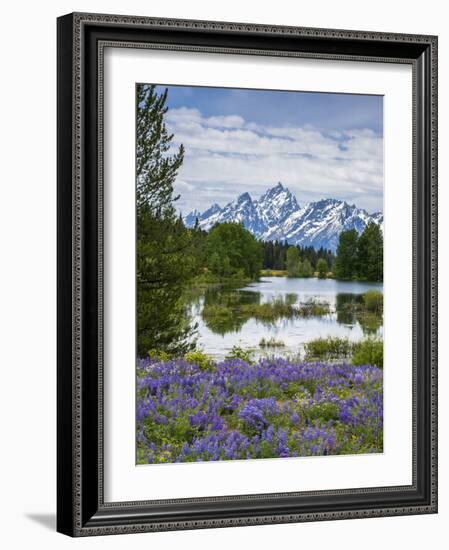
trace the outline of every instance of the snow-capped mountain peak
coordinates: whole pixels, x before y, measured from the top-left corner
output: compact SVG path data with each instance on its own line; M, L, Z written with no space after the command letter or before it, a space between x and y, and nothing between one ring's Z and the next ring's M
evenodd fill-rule
M298 210L299 206L296 199L292 193L279 182L276 186L266 191L256 203L256 208L259 215L268 228L281 223L294 212Z
M242 204L248 202L252 203L252 200L248 192L245 192L237 197L237 204Z

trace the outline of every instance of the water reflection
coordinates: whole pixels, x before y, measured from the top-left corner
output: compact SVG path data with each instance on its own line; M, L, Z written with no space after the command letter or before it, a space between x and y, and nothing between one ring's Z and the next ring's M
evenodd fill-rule
M340 324L351 325L359 324L365 336L376 335L383 324L383 316L382 311L373 312L367 311L364 305L363 294L339 293L336 296L336 302L335 306L336 312L336 321Z
M355 324L356 320L355 313L355 308L359 305L361 306L363 303L363 294L343 293L337 293L336 296L336 301L335 305L336 313L337 317L336 318L337 322L343 324L351 325Z
M273 277L264 277L259 281L243 288L227 287L216 285L195 291L191 297L191 309L194 322L198 322L198 344L206 351L217 357L223 357L233 345L257 348L261 339L273 337L284 342L283 353L288 353L309 340L322 336L338 336L356 340L368 335L382 335L383 314L368 312L364 306L363 293L372 287L382 291L382 284L310 279L292 279ZM304 309L305 304L327 304L328 309L312 308L313 315L298 314Z

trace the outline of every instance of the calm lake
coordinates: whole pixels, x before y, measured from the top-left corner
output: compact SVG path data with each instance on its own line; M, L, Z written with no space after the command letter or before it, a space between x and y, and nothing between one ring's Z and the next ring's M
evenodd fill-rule
M242 288L219 287L215 286L204 289L193 298L191 303L192 319L198 326L198 346L216 359L222 359L234 345L253 349L257 355L271 354L284 355L302 352L304 343L314 338L330 336L347 337L354 342L368 335L382 335L382 316L362 320L355 314L351 304L362 300L363 293L370 289L383 290L383 283L378 283L337 281L332 279L273 277L262 277L260 280ZM230 306L234 307L245 304L262 304L276 300L281 300L299 306L312 300L316 302L329 304L330 312L320 316L285 318L267 321L262 321L251 317L235 315L228 319L213 322L202 314L205 306ZM258 346L262 338L281 340L286 346L267 349L262 349Z

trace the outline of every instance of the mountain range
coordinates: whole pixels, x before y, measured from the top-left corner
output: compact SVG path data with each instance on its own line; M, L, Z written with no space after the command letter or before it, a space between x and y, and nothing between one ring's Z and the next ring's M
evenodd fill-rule
M303 246L312 246L317 249L321 247L335 251L338 244L339 235L343 230L356 229L359 234L371 220L383 227L383 215L380 211L369 215L366 210L358 208L354 205L350 205L345 201L329 198L307 203L301 207L293 194L279 182L276 186L268 190L257 200L253 200L247 191L240 195L233 201L222 207L215 203L203 212L195 210L185 216L184 221L187 227L193 227L198 219L199 228L208 230L217 223L230 222L240 222L259 239L266 241L278 240Z

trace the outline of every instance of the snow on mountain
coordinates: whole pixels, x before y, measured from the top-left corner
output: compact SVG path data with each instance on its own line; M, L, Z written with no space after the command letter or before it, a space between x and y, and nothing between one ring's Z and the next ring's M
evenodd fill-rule
M310 203L304 207L296 220L287 228L283 228L285 237L288 242L301 244L303 246L312 246L316 248L322 247L335 250L338 244L339 234L343 231L355 228L359 234L361 233L370 220L375 221L365 210L359 209L354 205L350 206L345 202L334 199L324 199L317 202Z
M373 214L372 217L374 220L375 221L382 226L383 226L383 220L384 222L383 213L381 212L377 212Z
M221 211L215 223L219 222L232 221L243 223L245 227L255 235L259 235L263 230L263 226L256 208L255 204L248 193L243 193L235 200L225 206ZM208 219L207 224L210 226Z
M273 240L285 240L292 244L296 244L318 248L322 247L335 250L338 243L339 234L343 231L354 228L360 233L371 220L382 226L383 222L383 215L380 211L371 215L364 210L337 199L324 199L306 204L301 208L294 195L279 182L275 187L269 189L261 196L259 200L253 201L249 193L244 193L222 208L216 203L202 213L196 210L187 215L184 220L187 227L193 227L198 219L199 227L207 231L216 224L229 221L241 223L258 238L266 241Z
M256 209L259 216L267 228L270 228L282 224L291 214L299 209L299 206L296 199L292 193L279 182L276 186L266 191L256 203Z

